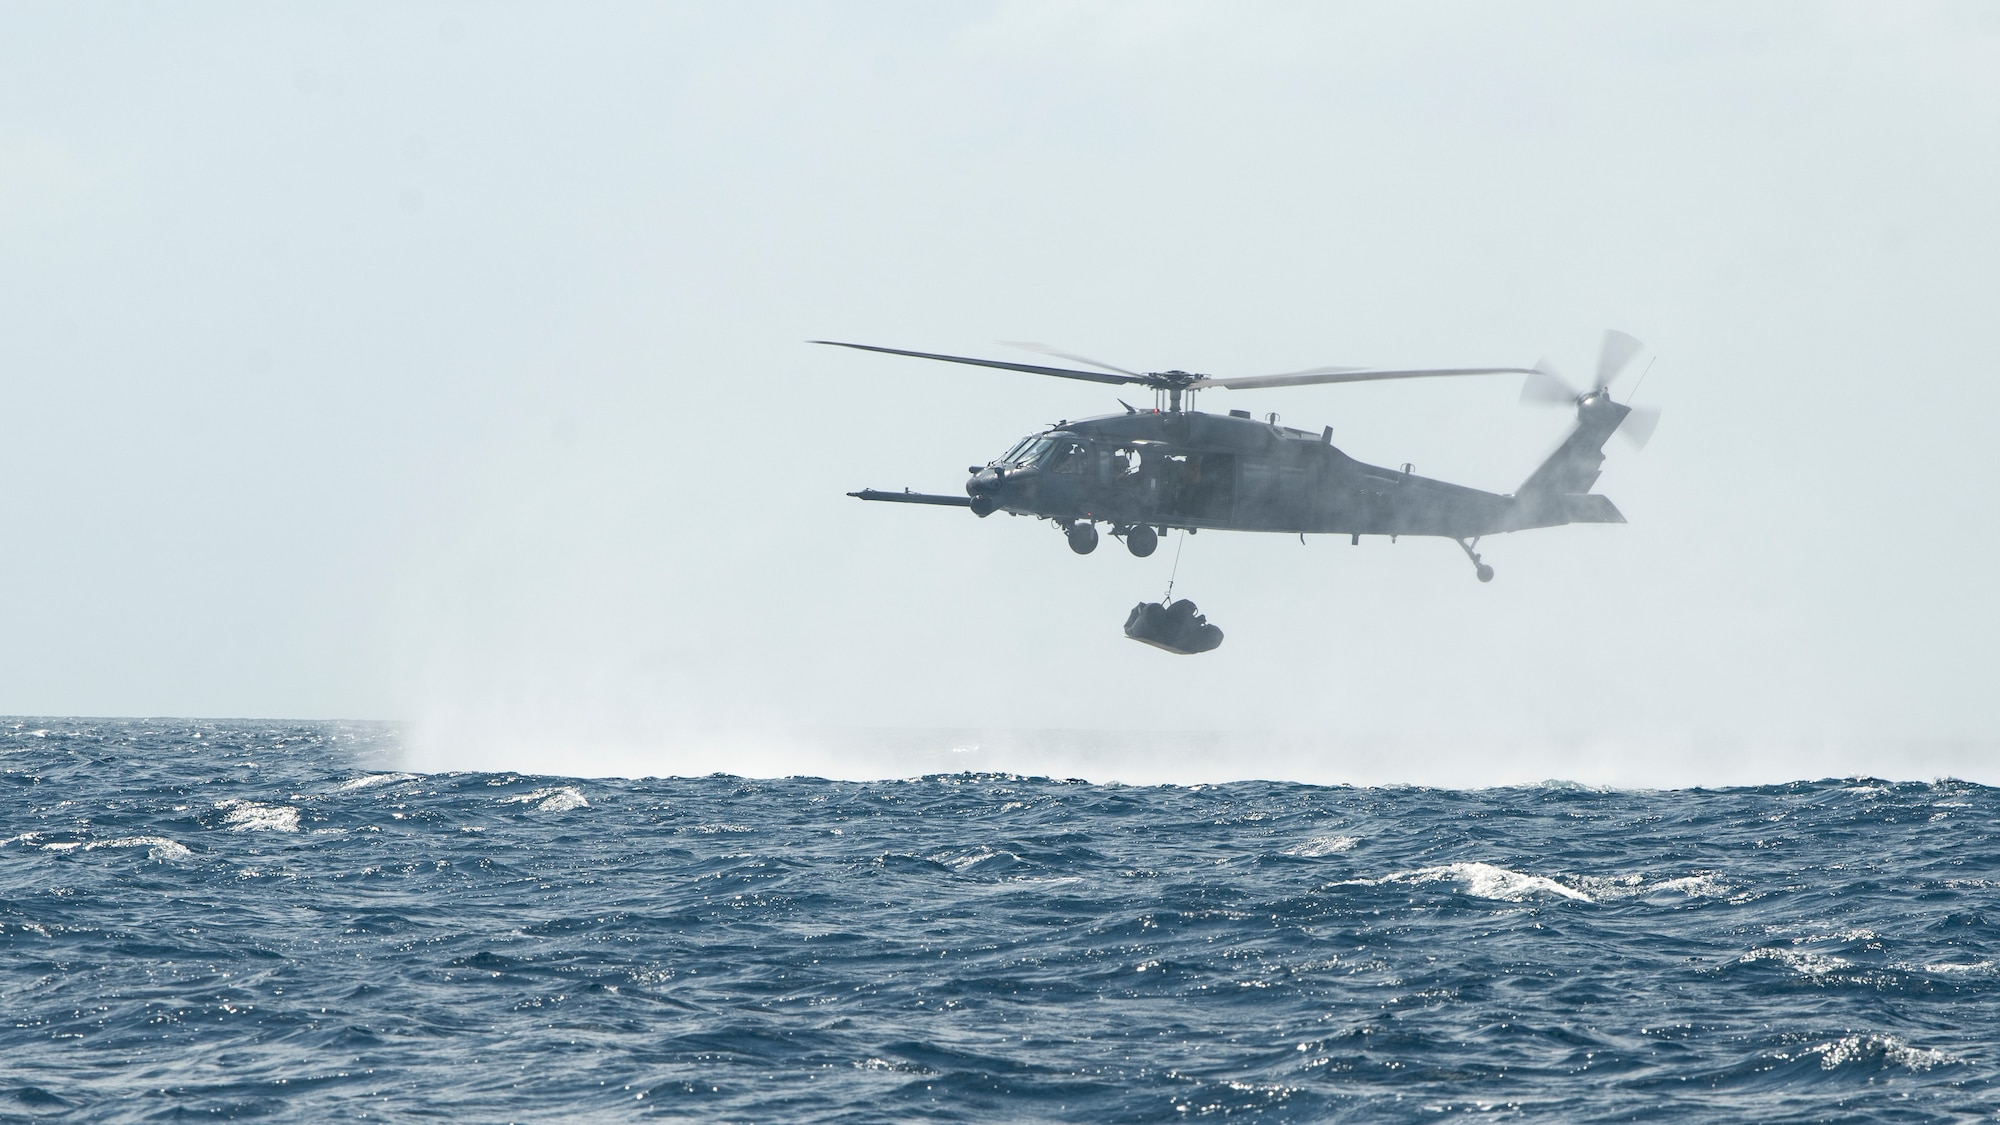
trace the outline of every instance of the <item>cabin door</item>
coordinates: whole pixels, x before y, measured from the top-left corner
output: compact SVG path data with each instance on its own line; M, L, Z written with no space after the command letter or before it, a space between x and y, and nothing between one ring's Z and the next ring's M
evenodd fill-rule
M1182 518L1221 523L1232 519L1235 500L1237 460L1233 454L1203 452L1174 453L1162 458L1159 488L1162 495L1160 509L1165 518Z

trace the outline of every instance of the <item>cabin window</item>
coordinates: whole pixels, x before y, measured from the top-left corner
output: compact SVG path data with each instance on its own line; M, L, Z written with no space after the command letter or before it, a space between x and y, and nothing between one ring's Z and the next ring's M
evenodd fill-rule
M1229 519L1234 508L1235 460L1233 455L1217 452L1200 451L1186 454L1167 454L1159 468L1159 504L1165 513L1211 519Z

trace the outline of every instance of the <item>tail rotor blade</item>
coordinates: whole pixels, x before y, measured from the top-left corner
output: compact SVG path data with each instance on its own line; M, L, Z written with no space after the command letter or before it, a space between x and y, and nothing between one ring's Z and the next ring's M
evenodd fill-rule
M1634 407L1620 425L1618 432L1637 449L1643 449L1651 438L1660 421L1661 411L1653 407Z
M1608 387L1643 348L1643 344L1634 337L1616 330L1607 330L1604 335L1599 359L1596 384L1598 388Z
M1528 403L1571 404L1578 398L1580 393L1561 376L1546 358L1537 362L1524 383L1520 401Z

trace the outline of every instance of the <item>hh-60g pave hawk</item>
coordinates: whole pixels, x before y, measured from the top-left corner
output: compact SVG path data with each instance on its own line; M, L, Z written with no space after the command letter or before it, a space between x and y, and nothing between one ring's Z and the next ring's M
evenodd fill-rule
M982 518L999 510L1055 522L1078 555L1095 550L1101 522L1136 556L1150 556L1168 530L1226 530L1306 534L1386 535L1437 536L1455 540L1472 562L1479 582L1495 576L1476 548L1484 535L1577 523L1624 523L1624 517L1607 497L1591 492L1604 459L1602 446L1615 430L1643 445L1659 416L1612 400L1608 387L1642 347L1636 339L1615 331L1605 334L1593 388L1574 389L1548 366L1400 369L1325 367L1270 376L1216 378L1178 370L1140 373L1035 345L1019 345L1100 370L1043 366L831 341L813 343L1110 384L1139 384L1155 391L1155 408L1143 411L1121 401L1125 412L1063 423L1023 438L1001 457L971 468L963 497L866 489L848 494L864 500L965 507ZM1333 446L1331 426L1315 433L1279 425L1275 413L1258 422L1244 409L1216 416L1191 409L1194 393L1210 388L1241 389L1504 373L1525 374L1522 400L1574 404L1576 427L1512 494L1494 493L1415 475L1407 463L1396 470L1358 462ZM1128 623L1127 635L1176 652L1204 651L1141 632Z

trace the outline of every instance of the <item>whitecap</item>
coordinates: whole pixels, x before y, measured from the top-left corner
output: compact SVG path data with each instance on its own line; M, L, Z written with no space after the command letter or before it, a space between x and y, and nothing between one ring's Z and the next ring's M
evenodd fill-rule
M1503 901L1518 902L1536 894L1548 894L1583 902L1594 902L1590 895L1547 877L1527 874L1484 862L1462 862L1395 873L1376 880L1362 879L1347 881L1352 884L1377 885L1396 882L1425 883L1450 880L1462 883L1465 893L1477 897Z
M1282 854L1306 858L1316 858L1348 851L1355 847L1361 841L1358 837L1342 835L1326 835L1314 837L1284 850Z
M1613 878L1582 876L1574 880L1583 891L1599 902L1617 899L1648 898L1665 895L1677 895L1687 898L1724 897L1734 889L1715 873L1698 873L1689 875L1651 881L1641 875L1631 875Z
M192 858L191 850L177 841L161 836L133 836L101 841L93 841L85 845L85 851L107 848L145 847L149 849L148 858L154 861L178 861Z
M296 833L299 829L299 809L288 806L264 804L236 799L229 799L216 803L216 808L226 810L224 823L234 831L246 831L263 830Z
M386 773L366 775L351 779L335 787L335 792L346 792L419 779L419 775L407 773Z
M926 858L961 872L992 863L996 866L1006 866L1022 863L1022 857L1012 852L983 845L968 851L949 851L934 853Z
M1548 877L1528 874L1485 863L1471 862L1450 864L1439 868L1424 869L1416 874L1420 881L1454 879L1464 882L1467 893L1479 897L1508 901L1520 901L1534 894L1545 893L1586 902L1594 901L1589 895Z
M1653 885L1646 893L1679 892L1690 898L1701 897L1719 897L1727 894L1733 889L1716 873L1700 873L1665 880Z
M1224 1079L1221 1084L1225 1087L1238 1093L1261 1094L1276 1100L1282 1100L1299 1091L1299 1087L1277 1084L1258 1084L1248 1083L1233 1079Z
M904 1061L892 1061L873 1056L851 1064L857 1069L868 1071L889 1071L918 1074L932 1073L932 1069L920 1063Z
M500 798L501 803L516 804L534 804L537 812L561 812L589 806L589 802L577 788L569 786L540 788L526 794L516 794Z
M1928 1070L1936 1066L1960 1061L1958 1057L1939 1049L1913 1047L1896 1036L1868 1034L1847 1036L1815 1045L1800 1052L1798 1057L1818 1056L1822 1070L1833 1070L1847 1063L1875 1060L1913 1070Z
M1852 966L1852 962L1838 956L1806 950L1788 949L1776 947L1760 947L1743 954L1739 959L1739 963L1752 963L1765 960L1775 960L1803 976L1815 978L1825 976Z
M1960 974L1968 976L1993 976L1997 964L1992 959L1972 962L1944 962L1922 963L1900 962L1890 965L1892 969L1909 972L1949 976Z

